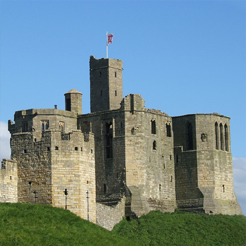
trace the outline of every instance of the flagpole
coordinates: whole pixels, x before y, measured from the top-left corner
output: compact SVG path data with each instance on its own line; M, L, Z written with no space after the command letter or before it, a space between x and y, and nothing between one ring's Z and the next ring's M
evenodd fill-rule
M106 58L108 58L108 32L106 32Z

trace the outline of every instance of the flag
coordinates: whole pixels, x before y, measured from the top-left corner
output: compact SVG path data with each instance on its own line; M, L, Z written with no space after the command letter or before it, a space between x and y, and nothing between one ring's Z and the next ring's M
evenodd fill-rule
M107 34L107 45L111 44L113 41L113 34L111 33L112 34Z

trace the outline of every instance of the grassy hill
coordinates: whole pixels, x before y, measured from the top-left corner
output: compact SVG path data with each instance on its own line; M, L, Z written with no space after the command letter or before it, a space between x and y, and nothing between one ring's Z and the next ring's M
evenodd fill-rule
M169 213L164 214L159 211L154 211L136 220L127 221L124 219L114 227L113 232L134 240L142 245L210 245L246 245L246 217L236 215L232 216L226 215L216 215L194 214L181 212Z
M111 232L80 218L67 210L56 208L50 206L29 204L0 204L0 245L100 245L167 245L246 245L246 217L242 216L228 216L216 215L212 216L192 214L178 212L164 214L158 211L152 212L136 220L126 221L124 218Z
M64 245L68 246L77 245L131 245L131 240L126 239L96 225L82 219L69 211L45 205L25 204L2 204L0 206L0 245L36 245L51 245L53 246Z

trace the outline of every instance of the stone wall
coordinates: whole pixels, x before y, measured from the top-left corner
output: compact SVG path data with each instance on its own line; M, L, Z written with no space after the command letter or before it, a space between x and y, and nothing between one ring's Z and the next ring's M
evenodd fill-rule
M18 168L18 202L25 202L47 204L65 208L65 199L67 198L67 208L76 214L95 223L96 221L96 201L95 182L94 135L88 132L84 134L79 130L77 130L77 118L74 117L74 112L68 112L55 109L37 110L20 111L15 114L16 124L10 122L9 126L11 133L11 157L16 159ZM23 122L28 122L28 126L32 126L36 129L29 128L23 129ZM48 122L47 127L42 127L42 121ZM63 194L66 188L68 192L67 197ZM63 122L62 127L58 124Z
M91 113L96 112L108 110L112 110L120 108L120 104L123 97L122 80L122 74L123 64L121 60L113 59L97 59L92 56L90 58L90 99Z
M1 163L0 176L0 202L4 202L4 203L8 202L11 203L15 203L18 201L17 192L18 177L17 174L17 162L14 160L3 159Z
M33 137L31 132L26 132L24 133L15 133L11 135L11 157L17 161L18 175L18 202L38 203L45 204L52 204L51 177L51 133L46 131L40 141L33 141Z
M123 99L122 107L126 109L125 114L125 139L126 167L126 186L128 187L131 194L131 210L138 216L149 212L149 211L158 209L164 212L170 211L174 211L176 207L175 194L175 178L174 169L173 146L172 119L166 114L158 110L144 109L144 101L140 95L129 95Z
M97 225L101 226L108 230L112 230L114 226L122 220L125 214L125 205L126 199L127 198L123 197L120 202L113 206L108 206L104 204L100 203L98 203L96 204L97 216Z
M95 179L94 140L93 134L84 135L81 131L73 131L70 135L70 139L66 140L61 140L61 136L59 132L52 133L52 146L53 150L51 159L52 167L51 174L52 172L52 205L59 207L65 208L66 203L67 201L67 208L71 211L79 216L92 222L96 223L96 202ZM67 199L64 193L66 188L68 192Z
M123 186L123 182L125 179L125 164L124 133L124 114L120 111L108 111L106 112L102 112L95 114L91 114L79 116L78 122L79 127L82 131L90 128L95 136L95 151L96 179L97 201L101 201L106 195L107 197L111 194L116 200L120 198L121 189Z
M230 150L230 118L216 114L196 114L177 117L173 117L174 138L175 150L174 148L175 160L176 192L178 208L189 210L202 210L207 213L243 214L235 196L233 185L233 177L232 156Z

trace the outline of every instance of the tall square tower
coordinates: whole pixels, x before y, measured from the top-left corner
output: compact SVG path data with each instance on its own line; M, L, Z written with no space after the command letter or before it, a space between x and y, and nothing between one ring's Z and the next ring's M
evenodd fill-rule
M123 96L122 80L122 76L123 62L117 59L107 59L103 58L101 59L97 59L92 55L90 58L90 102L91 112L95 112L109 110L119 109Z

